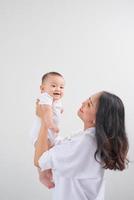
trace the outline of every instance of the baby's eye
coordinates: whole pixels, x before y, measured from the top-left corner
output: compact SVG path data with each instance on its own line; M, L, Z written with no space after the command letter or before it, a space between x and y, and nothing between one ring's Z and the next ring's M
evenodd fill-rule
M53 87L57 87L55 85L51 85Z
M64 89L64 87L62 86L59 88Z

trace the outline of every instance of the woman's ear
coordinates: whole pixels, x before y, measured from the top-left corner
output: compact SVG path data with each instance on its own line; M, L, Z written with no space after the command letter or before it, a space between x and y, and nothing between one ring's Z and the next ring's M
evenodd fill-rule
M96 122L96 121L94 119L92 122L94 126Z
M95 119L91 121L91 122L94 126L96 122Z
M96 121L94 120L88 120L89 123L95 125Z

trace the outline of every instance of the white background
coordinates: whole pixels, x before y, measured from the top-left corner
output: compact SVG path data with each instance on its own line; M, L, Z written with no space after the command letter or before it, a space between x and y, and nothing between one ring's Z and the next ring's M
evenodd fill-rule
M0 113L1 117L0 132L0 200L50 200L51 192L45 188L39 183L36 170L33 164L33 148L30 142L29 133L34 117L34 109L35 100L39 93L39 88L41 76L48 71L57 71L63 74L66 80L65 95L63 101L64 107L64 111L61 131L63 135L67 135L71 134L82 127L82 123L78 118L76 113L82 101L89 97L93 93L104 90L114 93L121 97L124 103L126 111L126 126L130 143L129 159L134 161L134 133L133 129L134 111L134 80L133 76L134 56L134 2L131 0L95 0L12 0L0 0L0 96L1 104ZM132 162L125 172L111 172L107 171L106 200L134 200L134 195L133 187L134 183L134 177L133 173L134 167Z

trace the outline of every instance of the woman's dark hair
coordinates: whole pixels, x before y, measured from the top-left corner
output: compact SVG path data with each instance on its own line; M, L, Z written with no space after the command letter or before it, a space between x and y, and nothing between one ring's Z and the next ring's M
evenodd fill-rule
M97 149L95 153L95 159L98 160L97 157L98 154L101 159L101 161L105 169L116 170L124 170L128 162L127 158L128 146L128 140L125 129L125 114L124 107L123 103L120 98L113 94L104 91L101 94L98 101L98 104L96 116L96 133L97 145Z

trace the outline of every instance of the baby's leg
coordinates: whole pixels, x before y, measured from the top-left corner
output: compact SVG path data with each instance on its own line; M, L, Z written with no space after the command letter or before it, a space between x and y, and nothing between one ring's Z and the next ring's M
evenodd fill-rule
M39 174L39 178L40 182L48 188L49 188L49 189L54 187L55 186L53 182L52 181L52 174L51 169L46 170L44 171L40 171L42 170L38 169Z

